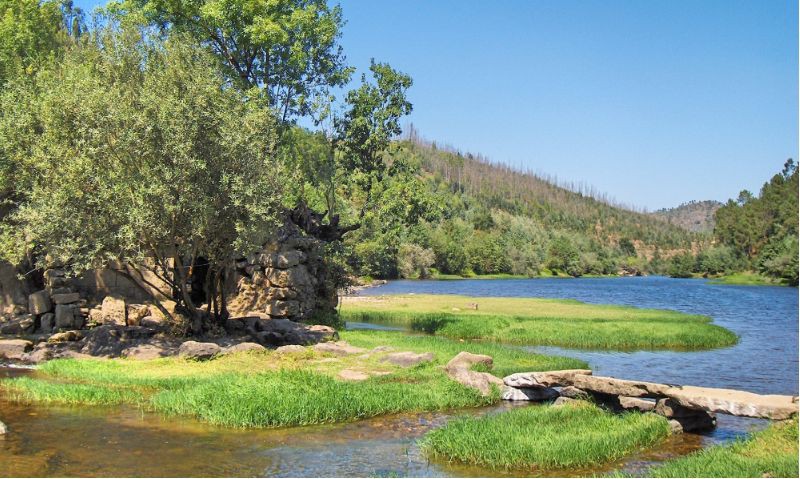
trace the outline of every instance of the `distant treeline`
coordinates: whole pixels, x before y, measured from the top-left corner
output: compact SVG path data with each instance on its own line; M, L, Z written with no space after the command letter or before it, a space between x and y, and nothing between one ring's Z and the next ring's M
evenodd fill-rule
M798 285L798 177L797 166L791 158L785 164L783 170L762 186L758 197L746 190L742 191L736 200L731 199L716 212L714 232L715 245L703 251L695 257L687 254L674 257L668 270L672 276L685 277L698 273L714 275L747 270L794 285Z

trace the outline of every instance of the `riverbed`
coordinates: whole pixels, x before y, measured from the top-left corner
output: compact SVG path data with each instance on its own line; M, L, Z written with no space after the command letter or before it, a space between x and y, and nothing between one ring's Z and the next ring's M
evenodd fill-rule
M10 435L0 437L0 476L362 476L499 476L497 472L426 461L415 444L424 433L458 414L491 414L516 406L508 404L477 410L390 416L345 424L271 430L242 430L210 426L190 419L166 418L131 408L79 407L17 404L0 399L0 415L10 428ZM597 373L635 379L743 389L764 393L797 394L798 301L796 288L709 285L702 281L650 278L420 281L399 281L361 292L366 295L424 293L481 296L523 296L569 298L595 303L607 303L671 309L711 316L716 323L735 331L742 338L737 346L713 351L684 353L664 352L613 353L530 347L534 351L557 353L586 359ZM640 475L651 462L694 451L705 445L727 440L764 425L764 421L719 416L718 430L705 435L681 434L654 450L598 470L542 471L511 471L509 475L583 475L600 474L621 468ZM0 368L0 377L32 373L24 369Z

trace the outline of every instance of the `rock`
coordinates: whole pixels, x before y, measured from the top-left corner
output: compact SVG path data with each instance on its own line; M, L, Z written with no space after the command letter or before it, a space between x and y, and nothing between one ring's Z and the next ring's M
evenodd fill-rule
M472 371L464 368L454 369L446 370L448 376L465 386L477 389L484 396L491 394L493 385L499 389L503 387L503 380L488 373Z
M297 345L287 345L279 347L274 351L278 354L294 354L303 353L309 350L305 346Z
M502 399L510 401L541 401L553 399L559 397L559 393L555 389L549 388L516 388L504 385L502 391Z
M150 315L152 316L146 316L141 319L139 323L140 326L151 328L164 328L164 321L159 317Z
M681 417L677 417L669 419L670 427L673 433L690 432L698 432L711 430L716 427L716 418L713 414L702 411L698 411L698 414L691 416Z
M668 418L684 417L695 416L699 411L695 409L690 409L682 406L674 400L670 398L665 398L657 400L654 410L655 413Z
M761 395L743 391L688 386L668 388L665 395L673 400L677 404L690 409L700 409L710 412L729 414L733 415L778 420L787 419L798 413L798 403L793 401L793 397L786 395Z
M45 290L40 290L28 296L28 312L35 315L43 314L52 310L52 305L49 293Z
M297 299L299 293L289 288L282 288L272 287L267 291L266 298L268 301L281 300L290 300Z
M556 407L561 406L568 404L573 404L577 403L582 402L582 400L574 398L562 396L560 396L553 402L552 406Z
M621 395L618 399L620 407L624 410L633 410L641 412L648 412L653 411L656 407L656 401L649 401L645 399L622 396Z
M111 296L106 296L103 300L101 307L101 311L103 316L103 322L107 324L114 324L123 326L127 325L127 310L126 303L124 299Z
M141 320L145 317L150 316L150 309L148 305L138 304L127 305L127 325L132 326L136 326L141 324Z
M246 324L243 318L235 318L226 320L225 325L224 323L224 328L228 333L235 334L244 332L246 329Z
M580 376L591 376L592 370L574 369L576 370L566 370L542 372L533 372L517 373L506 376L503 380L506 385L513 387L542 387L571 386L574 378Z
M485 355L473 354L468 352L462 351L449 361L445 367L446 370L469 369L478 364L482 365L489 369L493 366L493 361L492 357Z
M220 346L214 343L191 341L186 341L180 345L178 352L179 356L189 359L200 360L206 360L211 359L222 351L221 350Z
M471 368L476 365L482 365L487 368L491 368L493 363L492 357L485 355L479 355L462 351L449 361L445 367L445 371L450 377L463 385L477 389L485 396L491 394L494 386L500 388L504 385L502 380L488 373L472 371Z
M386 355L381 361L391 363L406 368L411 367L426 362L432 362L435 358L434 354L429 352L427 353L397 352Z
M306 255L300 251L295 250L286 252L269 254L270 255L263 255L262 260L264 266L282 269L286 269L294 267L298 265L302 262L306 261Z
M29 314L24 314L19 316L18 316L11 320L4 323L0 323L0 334L13 335L19 335L32 333L35 327L35 320L33 315Z
M350 369L345 369L339 372L338 377L345 380L354 381L362 381L367 379L370 377L367 373Z
M332 354L338 356L342 356L362 353L366 351L366 349L352 346L348 343L344 341L339 341L335 342L327 342L315 344L312 348L317 352Z
M7 434L8 430L7 426L1 421L0 422L0 435L2 435Z
M159 300L161 305L169 314L174 315L176 311L177 305L176 301L168 300ZM159 319L163 321L168 319L159 308L154 305L150 309L150 314Z
M0 357L3 357L7 359L21 360L24 353L30 352L33 348L33 342L21 339L7 339L5 340L0 340Z
M161 345L151 344L140 344L142 345L133 346L122 350L120 355L129 359L140 360L148 360L171 356L175 354L174 348L168 348Z
M225 350L226 353L234 353L248 351L264 351L267 349L260 344L255 343L251 342L243 342L230 347Z
M592 392L619 396L656 398L665 396L667 391L671 386L663 384L639 381L623 380L609 377L582 375L573 375L571 382L573 386Z
M51 297L53 302L57 305L62 304L66 304L75 303L80 301L80 295L77 293L62 293L60 294L53 294Z
M385 352L390 352L395 350L396 349L392 347L383 345L385 346L378 346L372 349L372 352L378 353Z
M123 351L130 347L136 346L151 339L158 331L154 329L137 326L132 326L128 327L119 325L107 324L92 329L85 333L85 338L82 342L82 353L94 356L102 356L117 357L123 354Z
M560 396L565 397L577 399L588 399L589 395L587 392L572 386L565 386L560 389Z
M83 337L79 331L71 330L65 332L57 333L50 336L47 341L49 343L55 343L73 341L80 341Z
M299 313L299 303L296 301L289 301L275 300L266 305L265 312L272 317L281 317L281 318L297 316Z
M306 343L334 341L339 339L338 332L334 328L323 325L311 325L306 328L307 336L312 339Z
M75 325L75 307L71 304L60 304L55 306L55 329L72 329Z
M40 328L43 333L48 333L52 332L55 326L55 313L44 313L40 318Z

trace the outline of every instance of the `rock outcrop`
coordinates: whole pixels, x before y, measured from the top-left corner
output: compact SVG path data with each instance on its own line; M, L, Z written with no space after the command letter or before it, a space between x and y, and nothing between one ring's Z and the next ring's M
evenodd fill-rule
M0 358L3 358L15 360L22 360L25 354L33 349L33 342L21 339L10 339L8 340L0 340Z
M503 380L492 375L486 372L478 372L471 369L478 364L487 369L491 369L493 362L492 357L485 355L480 355L462 351L449 361L445 368L446 373L453 379L461 384L478 390L484 396L491 394L494 386L499 389L503 387Z

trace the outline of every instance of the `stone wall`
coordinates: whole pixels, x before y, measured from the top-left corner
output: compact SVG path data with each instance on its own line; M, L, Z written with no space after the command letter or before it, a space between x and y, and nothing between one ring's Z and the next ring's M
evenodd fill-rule
M298 236L294 236L269 245L259 254L253 255L237 264L238 276L235 280L234 295L227 306L233 317L246 316L252 313L265 314L272 318L283 318L299 321L308 320L315 314L333 313L338 303L338 296L335 289L327 284L326 277L327 272L323 257L323 244L313 238Z

